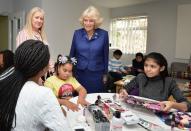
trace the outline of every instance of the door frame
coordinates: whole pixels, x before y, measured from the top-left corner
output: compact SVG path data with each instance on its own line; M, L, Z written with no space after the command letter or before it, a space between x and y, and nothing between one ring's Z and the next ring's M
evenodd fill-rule
M6 45L8 48L9 50L9 31L8 19L8 15L5 13L0 13L1 18L2 17L6 17L4 18L7 19L7 22L6 22L8 26L7 29L7 34L6 34L8 37L7 36L7 41L8 43ZM3 30L4 30L4 29L3 28Z
M10 49L14 51L16 50L16 37L19 31L24 27L25 19L25 11L20 11L18 12L11 13L8 15L8 19L9 23L8 22L9 28L9 35L8 33L9 37L9 41L8 39L9 43L8 45L9 49Z

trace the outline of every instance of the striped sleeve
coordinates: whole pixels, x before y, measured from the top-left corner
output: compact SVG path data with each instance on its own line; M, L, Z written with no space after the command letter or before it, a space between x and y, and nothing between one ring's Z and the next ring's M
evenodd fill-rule
M118 71L123 71L124 69L121 61L119 60L114 59L110 59L109 62L108 70L111 71L115 72Z

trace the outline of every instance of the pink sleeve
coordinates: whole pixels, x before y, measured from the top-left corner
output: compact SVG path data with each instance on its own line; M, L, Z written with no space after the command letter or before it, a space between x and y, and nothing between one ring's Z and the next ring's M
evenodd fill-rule
M16 38L16 46L17 48L20 44L28 39L28 37L27 33L23 30L19 32Z

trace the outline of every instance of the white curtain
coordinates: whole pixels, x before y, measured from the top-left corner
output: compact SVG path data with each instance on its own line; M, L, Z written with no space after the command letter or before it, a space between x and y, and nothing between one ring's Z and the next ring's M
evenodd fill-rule
M123 53L130 54L135 54L138 52L140 52L145 53L146 51L147 33L147 17L145 16L140 16L136 17L118 18L112 20L111 22L110 31L110 39L111 47L113 48L117 48L123 51Z

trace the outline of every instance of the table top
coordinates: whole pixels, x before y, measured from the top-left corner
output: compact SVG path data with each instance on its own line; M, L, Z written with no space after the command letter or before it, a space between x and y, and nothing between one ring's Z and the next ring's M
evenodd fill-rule
M124 106L129 110L130 110L140 118L144 119L145 120L161 126L162 127L166 130L170 130L170 127L168 126L158 117L151 111L146 110L142 110L142 109L130 106L129 106L125 104ZM83 107L81 107L81 110L77 112L70 111L72 110L67 111L67 118L69 122L70 125L73 129L77 127L82 127L86 130L84 131L92 131L91 129L86 122L81 119L85 116L83 116ZM113 100L113 97L114 93L95 93L91 94L88 94L87 97L87 101L91 102L89 103L94 103L96 100L98 95L100 95L102 99L103 98L109 98ZM148 129L146 129L141 126L137 124L131 125L127 125L125 123L122 130L125 131L145 131ZM78 97L75 97L70 100L75 103L76 103ZM177 128L176 130L178 130Z

